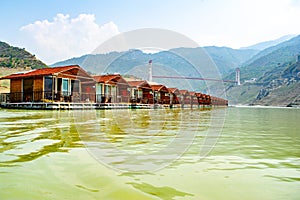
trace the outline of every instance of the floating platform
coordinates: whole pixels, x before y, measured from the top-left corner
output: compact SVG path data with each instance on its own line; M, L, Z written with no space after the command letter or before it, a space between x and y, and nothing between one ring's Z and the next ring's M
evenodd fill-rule
M152 109L161 108L159 109L166 108L195 108L204 107L203 105L173 104L174 105L162 104L154 104L122 103L79 103L59 102L22 102L18 103L1 103L1 108L13 109L17 109L48 110L69 110L90 109Z
M131 109L135 108L139 109L140 108L147 109L154 108L155 105L142 104L138 104L118 103L78 103L58 102L53 102L49 103L43 102L37 102L31 103L27 102L23 102L21 103L1 103L1 107L3 108L14 109L27 109L48 110L66 110L87 109Z

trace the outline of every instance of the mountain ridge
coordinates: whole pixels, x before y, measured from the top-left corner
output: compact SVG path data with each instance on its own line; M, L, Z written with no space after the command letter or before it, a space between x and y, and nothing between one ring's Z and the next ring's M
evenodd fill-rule
M234 69L240 66L240 65L258 52L257 50L247 49L240 50L238 49L234 49L227 47L208 46L206 47L197 47L204 50L211 58L215 63L219 70L221 74L227 73L229 70ZM57 66L65 65L74 64L85 66L85 60L90 64L93 64L93 61L87 61L89 59L93 60L97 60L105 65L110 64L104 57L110 57L109 61L113 62L112 58L118 58L122 55L135 51L139 51L140 52L139 56L141 56L140 61L146 62L144 61L151 58L153 61L157 61L161 62L163 60L162 55L167 53L165 52L174 52L183 50L188 52L190 54L195 54L197 57L197 48L185 48L181 47L181 48L170 49L169 51L162 51L157 53L151 54L144 53L138 50L130 50L126 52L113 52L105 54L99 54L93 55L89 54L79 57L73 58L66 60L57 62L51 65L52 67ZM165 62L160 64L166 64ZM172 63L175 65L177 63ZM112 54L116 54L112 56Z
M276 39L262 42L249 46L245 47L241 47L240 49L253 49L261 51L265 49L276 45L291 39L297 35L292 35L291 33L290 35L286 35Z

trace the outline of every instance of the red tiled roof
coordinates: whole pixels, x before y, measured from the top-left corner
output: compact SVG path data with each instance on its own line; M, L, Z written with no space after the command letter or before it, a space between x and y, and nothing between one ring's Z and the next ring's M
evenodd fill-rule
M200 93L195 93L196 96L199 97L203 94Z
M128 81L128 83L130 86L134 86L135 87L139 86L144 83L146 82L144 81Z
M0 79L8 79L21 78L35 76L41 76L52 75L58 73L59 73L70 70L71 69L79 69L81 68L77 65L72 65L68 66L63 66L50 68L46 68L38 69L22 73L10 74L12 75L5 76Z
M179 93L179 90L176 88L168 88L168 91L171 93Z
M116 83L118 79L121 78L120 74L109 74L105 75L99 75L93 76L94 80L99 83L107 83L114 80L115 78L116 80L115 79Z
M162 85L151 85L152 90L157 91L161 91L168 92L168 90L166 86Z
M128 81L128 84L132 87L138 87L151 89L151 87L148 83L147 81Z
M185 95L188 94L188 90L181 90L179 91L181 95Z

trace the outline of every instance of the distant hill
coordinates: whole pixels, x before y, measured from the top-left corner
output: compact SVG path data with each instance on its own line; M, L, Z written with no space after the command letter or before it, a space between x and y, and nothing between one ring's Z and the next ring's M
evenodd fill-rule
M275 46L281 43L291 39L297 35L286 35L284 36L283 36L277 39L263 42L259 43L246 47L242 47L241 49L251 49L261 51L265 49L270 47Z
M34 69L48 67L46 64L39 60L33 55L28 52L23 48L14 47L9 45L9 44L0 41L0 67L9 68L29 68Z
M84 67L96 67L100 65L102 66L106 66L110 65L112 71L122 73L130 71L130 69L143 64L147 63L148 60L151 59L156 63L160 65L166 65L171 67L177 70L181 70L185 67L182 60L174 54L183 52L190 55L195 57L199 56L199 48L178 48L176 49L172 49L169 51L164 51L153 54L146 54L141 51L137 50L132 50L125 52L112 52L107 54L87 55L82 56L55 63L50 66L57 66L73 64L77 64ZM230 70L236 68L256 54L259 51L250 49L238 50L226 47L207 46L202 48L211 58L215 63L219 70L221 74L225 74ZM187 72L186 74L191 74Z
M246 62L243 64L244 66L251 65L255 61L263 57L268 58L264 56L266 56L278 50L282 49L286 47L297 47L295 48L296 50L298 45L299 46L300 39L300 35L299 35L292 38L291 39L278 44L265 49L261 51ZM283 57L285 56L280 56L279 59ZM300 52L296 52L297 55ZM286 51L287 50L283 50L282 52ZM292 51L291 53L293 53ZM295 53L294 54L295 56Z
M241 65L247 61L259 52L258 50L252 49L234 49L226 47L222 47L208 46L209 47L204 47L204 48L215 63L218 67L221 73L223 74L227 73L230 69L234 69L241 66Z

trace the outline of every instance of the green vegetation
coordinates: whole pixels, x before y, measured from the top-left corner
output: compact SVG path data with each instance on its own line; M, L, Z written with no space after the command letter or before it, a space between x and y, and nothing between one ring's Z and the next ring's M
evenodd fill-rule
M233 105L239 104L244 105L252 104L254 99L256 99L257 96L262 87L260 85L252 84L243 84L245 85L235 86L231 87L228 91L227 93L227 97L229 101L230 104Z
M227 74L229 71L241 66L244 63L250 58L258 53L258 50L248 49L234 49L226 47L218 47L212 46L210 47L204 47L208 54L212 59L218 67L221 74Z
M6 43L2 42L0 42L0 67L9 68L28 68L35 69L48 67L48 66L39 60L36 59L35 56L26 51L24 48L20 48L11 46Z

